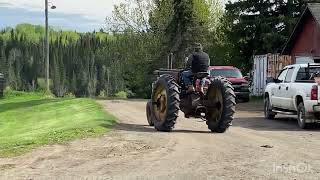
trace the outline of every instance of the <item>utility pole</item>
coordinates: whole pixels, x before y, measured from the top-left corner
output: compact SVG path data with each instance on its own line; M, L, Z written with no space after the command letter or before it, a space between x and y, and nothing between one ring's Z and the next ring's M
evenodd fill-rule
M45 0L45 39L46 43L45 41L46 47L46 78L47 92L50 92L50 88L49 75L49 61L50 63L49 58L49 35L48 18L48 0Z
M51 9L56 9L56 6L52 4L52 2L48 2L48 0L45 0L45 39L46 53L45 58L46 56L46 80L47 92L50 92L50 80L49 82L50 77L48 76L50 76L49 72L50 74L49 68L50 68L49 51L49 30L48 19L49 3L51 3L51 6L50 4Z

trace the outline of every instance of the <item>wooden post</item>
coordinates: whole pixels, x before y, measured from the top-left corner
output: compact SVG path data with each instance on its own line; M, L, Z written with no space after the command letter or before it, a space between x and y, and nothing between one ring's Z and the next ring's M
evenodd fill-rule
M167 58L167 69L170 69L170 53Z
M170 69L173 69L173 53L171 53L170 56Z
M110 81L110 70L111 69L107 68L107 97L109 97L109 93Z
M173 69L173 53L170 53L168 57L168 69Z

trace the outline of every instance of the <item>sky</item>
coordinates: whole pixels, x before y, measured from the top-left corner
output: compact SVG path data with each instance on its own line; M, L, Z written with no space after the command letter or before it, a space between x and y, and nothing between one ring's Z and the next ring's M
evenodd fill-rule
M54 27L66 30L75 30L79 32L90 32L94 30L98 30L105 26L105 18L112 15L112 11L115 4L118 4L125 0L48 0L58 8L54 9L55 10L50 9L49 14L49 24ZM0 29L8 26L13 27L18 24L22 23L39 24L44 24L44 4L45 0L0 0Z
M121 0L48 0L57 7L55 10L49 9L49 24L54 27L69 30L76 30L80 32L86 32L101 29L105 24L105 18L112 15L113 6L121 2ZM20 23L44 24L44 0L0 0L0 29L8 26L13 27Z

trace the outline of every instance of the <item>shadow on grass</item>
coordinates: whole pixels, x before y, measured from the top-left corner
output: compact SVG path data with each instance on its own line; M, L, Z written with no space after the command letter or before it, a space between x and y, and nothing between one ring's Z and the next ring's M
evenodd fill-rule
M16 110L18 109L32 107L45 104L57 102L60 101L58 102L62 101L58 99L43 99L39 100L33 100L21 102L12 102L8 103L0 104L0 113L1 113L12 110Z
M117 124L116 120L112 118L110 119L106 119L108 118L103 119L99 118L101 119L96 119L95 121L99 122L99 126L107 129L113 129L116 124Z

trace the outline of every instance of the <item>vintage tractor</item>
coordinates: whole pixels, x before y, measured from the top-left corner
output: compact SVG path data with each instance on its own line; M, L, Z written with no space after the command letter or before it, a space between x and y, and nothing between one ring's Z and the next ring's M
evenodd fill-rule
M158 79L153 84L153 89L150 102L149 100L146 107L147 120L150 126L154 126L156 130L168 132L173 129L178 117L179 110L183 111L186 118L200 118L205 121L209 129L213 132L222 133L226 131L232 123L234 116L236 103L235 98L235 94L231 85L225 78L219 77L211 78L207 72L196 73L193 78L193 82L195 89L193 93L188 92L181 78L181 74L182 70L178 69L161 69L154 72Z

